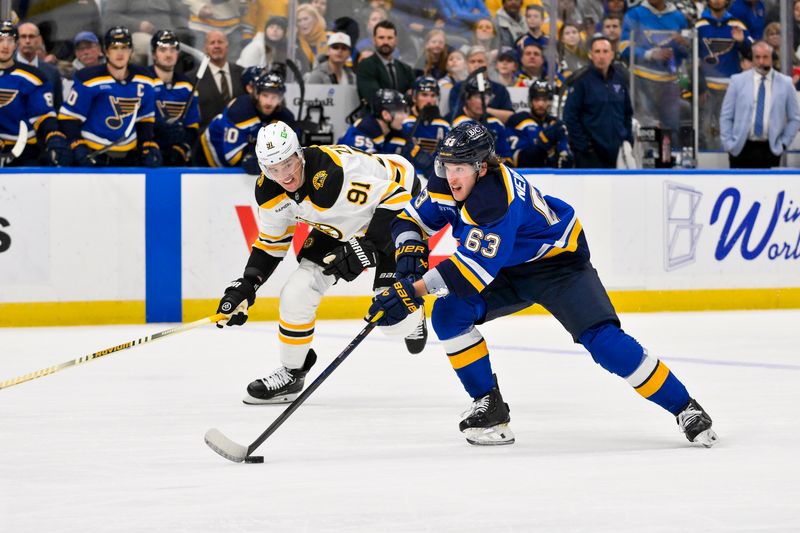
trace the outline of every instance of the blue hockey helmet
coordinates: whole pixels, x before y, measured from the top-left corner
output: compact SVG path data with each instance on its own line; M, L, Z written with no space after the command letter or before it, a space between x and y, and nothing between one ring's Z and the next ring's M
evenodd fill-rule
M9 36L13 37L14 41L18 41L18 31L16 25L10 20L3 20L0 24L0 36Z
M392 113L403 111L407 112L408 107L405 99L401 93L393 89L381 88L376 91L371 100L370 105L372 113L375 117L380 117L383 110L386 110Z
M472 164L477 174L480 170L482 163L494 157L495 153L495 142L493 134L482 124L474 122L464 122L451 129L441 142L435 161L435 169L436 175L442 178L446 177L444 163L451 163Z
M421 92L433 92L438 96L440 93L440 89L438 83L436 79L430 76L423 76L416 79L414 83L413 90L413 95L416 95Z
M130 48L133 46L131 32L127 27L121 26L114 26L107 31L104 36L103 43L104 48L107 49L114 44L122 44Z
M165 46L174 47L178 50L180 50L180 43L174 31L170 29L164 29L156 32L151 39L151 49L154 53L159 46Z
M252 83L259 77L265 73L264 67L256 66L251 66L244 69L242 73L240 78L242 87L246 87L248 85Z

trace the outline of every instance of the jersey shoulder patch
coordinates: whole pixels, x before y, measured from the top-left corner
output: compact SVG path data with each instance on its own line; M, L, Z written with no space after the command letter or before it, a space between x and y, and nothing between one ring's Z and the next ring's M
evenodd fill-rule
M513 191L509 191L505 179L500 171L488 173L477 183L463 206L463 212L477 225L488 225L499 220L505 216L513 199Z
M344 174L341 160L335 151L335 147L327 146L323 147L312 146L303 150L305 165L304 169L305 181L304 185L313 204L321 208L330 209L339 197L344 183ZM341 154L345 157L350 154Z

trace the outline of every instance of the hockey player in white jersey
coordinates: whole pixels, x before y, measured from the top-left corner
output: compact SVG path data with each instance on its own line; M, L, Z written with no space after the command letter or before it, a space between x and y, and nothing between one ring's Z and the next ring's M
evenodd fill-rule
M248 308L253 305L257 289L265 283L290 248L297 222L304 222L312 228L298 255L298 266L281 289L279 309L279 341L281 366L268 376L254 381L247 386L246 404L286 403L297 397L303 388L304 378L316 359L312 344L317 308L324 294L337 280L352 281L367 268L375 267L374 290L381 291L394 283L395 262L390 230L391 221L403 210L410 199L415 177L414 169L406 159L396 155L371 155L343 145L301 147L294 131L284 122L276 122L263 127L257 132L256 153L262 174L257 181L255 191L259 217L259 232L242 277L232 283L219 303L218 312L228 315L225 325L243 325L247 319ZM407 347L413 354L422 351L428 336L424 313L421 309L398 327L384 328L385 333L406 336Z

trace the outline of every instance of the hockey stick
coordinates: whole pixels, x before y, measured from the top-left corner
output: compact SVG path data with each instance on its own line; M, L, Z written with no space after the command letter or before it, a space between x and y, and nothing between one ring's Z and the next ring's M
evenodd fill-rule
M8 388L21 383L52 374L70 367L82 364L116 352L172 335L190 330L203 325L216 322L225 319L228 315L220 314L216 314L211 316L166 330L135 340L115 346L56 365L51 366L19 377L0 382L0 389Z
M369 322L332 362L325 368L309 387L300 394L263 433L248 446L241 445L226 437L220 430L213 428L207 431L204 438L206 443L210 448L221 456L233 462L239 463L244 462L263 462L263 456L251 457L252 453L284 423L291 415L330 375L356 348L372 330L376 325L377 320L384 314L380 312L376 315L369 318Z
M299 87L300 95L300 102L298 107L297 126L302 132L315 133L319 130L319 125L311 121L304 119L302 115L303 111L306 90L305 83L296 63L290 59L286 59L286 65L291 71Z
M0 168L4 167L7 162L9 163L20 156L24 150L27 144L29 128L25 120L21 120L19 124L19 131L15 143L10 152L9 156L4 156L0 157Z
M122 144L131 134L135 125L139 108L139 103L137 102L131 117L131 121L130 123L121 137L112 143L86 156L93 161L95 161L97 157L106 153L113 148Z
M198 68L196 77L194 81L186 104L181 112L178 116L165 120L169 125L183 119L188 111L196 92L197 85L204 75L210 62L210 56L206 55L205 54Z

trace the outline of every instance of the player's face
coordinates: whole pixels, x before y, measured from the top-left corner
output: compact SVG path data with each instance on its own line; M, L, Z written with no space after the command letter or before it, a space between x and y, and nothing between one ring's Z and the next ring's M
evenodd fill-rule
M390 128L394 130L402 130L402 125L404 121L408 118L408 114L406 110L400 110L398 111L394 111L391 115L391 119L387 122ZM384 110L383 115L384 118L388 118L389 112Z
M473 165L465 163L444 163L445 168L446 179L455 200L460 202L466 200L477 182L477 174Z
M418 111L429 105L438 105L436 93L429 91L424 91L416 94L414 98L414 103Z
M113 67L119 69L125 68L128 64L133 51L129 46L122 44L111 44L106 51L106 58L108 63Z
M302 166L302 162L297 154L294 154L287 159L275 165L270 166L266 168L266 176L275 181L288 192L294 192L303 184Z
M549 98L539 97L535 97L531 102L532 114L539 117L542 117L546 115L550 104Z
M11 61L16 50L16 42L12 36L8 35L3 35L5 36L0 36L0 63L5 63Z
M165 71L173 71L178 59L179 52L176 46L157 46L154 56L154 62L156 66Z
M273 113L281 103L282 99L281 95L271 92L262 91L257 96L257 106L260 113L264 115L269 115Z
M479 116L483 114L483 108L482 99L480 93L475 94L470 96L466 99L465 105L469 114L474 117ZM487 103L488 105L489 98L486 98Z

